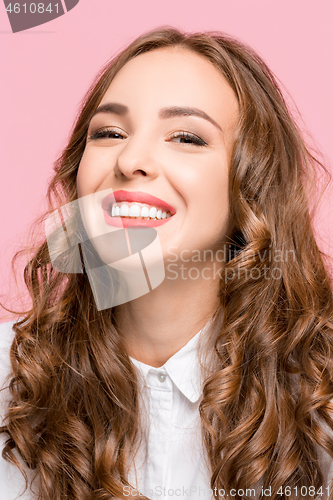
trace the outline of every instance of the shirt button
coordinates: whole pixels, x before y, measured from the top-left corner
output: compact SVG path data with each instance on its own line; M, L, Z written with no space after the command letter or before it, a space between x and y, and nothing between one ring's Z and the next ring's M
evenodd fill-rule
M157 378L158 376L158 380L162 383L166 380L166 375L162 373L158 373Z

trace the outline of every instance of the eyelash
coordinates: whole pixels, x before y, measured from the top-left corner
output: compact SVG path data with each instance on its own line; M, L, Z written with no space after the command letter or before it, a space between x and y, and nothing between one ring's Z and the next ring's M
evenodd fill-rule
M110 129L105 129L103 130L99 130L90 136L89 135L89 139L94 140L100 139L101 138L105 138L107 134L113 134L121 136L123 135L114 130Z
M187 132L177 132L171 137L172 139L177 138L182 138L192 140L194 145L202 147L207 145L207 144L204 140L197 136L189 133ZM181 143L184 144L190 144L188 143Z
M192 143L179 143L182 144L193 144L200 147L206 146L207 144L204 140L197 136L186 132L181 131L183 132L178 132L172 135L171 139L181 138L186 139L193 141ZM122 134L121 134L114 130L110 129L105 129L103 130L99 130L90 136L89 135L89 139L94 140L103 139L104 137L105 139L108 134L113 134L122 137Z

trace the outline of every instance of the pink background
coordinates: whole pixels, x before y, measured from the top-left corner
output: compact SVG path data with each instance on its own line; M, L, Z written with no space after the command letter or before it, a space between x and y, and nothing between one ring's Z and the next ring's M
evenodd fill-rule
M67 14L51 22L23 32L12 34L3 3L0 4L0 61L2 77L0 98L1 116L1 172L0 195L1 224L0 241L0 300L9 300L12 288L9 270L11 257L24 240L31 222L45 207L44 201L47 182L51 176L53 163L65 144L80 101L101 66L116 52L144 31L163 25L170 25L190 31L221 30L250 44L262 56L293 98L303 118L305 127L326 157L326 162L332 171L333 145L332 136L333 90L332 50L333 46L333 0L168 0L163 3L157 0L80 0L79 4ZM324 197L316 224L321 248L332 256L333 218L330 190ZM18 304L12 290L12 305ZM0 320L9 318L2 314Z

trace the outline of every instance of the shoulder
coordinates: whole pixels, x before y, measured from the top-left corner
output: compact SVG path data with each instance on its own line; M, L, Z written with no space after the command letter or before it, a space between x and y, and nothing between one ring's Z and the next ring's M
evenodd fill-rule
M10 358L10 348L14 338L15 334L12 328L15 321L0 324L0 425L3 425L3 421L4 415L10 399L10 396L8 387L10 380L12 371L11 367Z
M0 353L10 345L14 337L13 325L17 322L15 321L10 321L12 322L1 323L0 326Z
M15 321L11 321L9 322L1 323L0 326L0 347L1 351L9 345L9 347L14 337L13 325L17 322Z
M12 327L15 321L4 323L0 324L0 426L3 419L3 416L8 399L8 390L7 388L11 372L10 353L10 347L14 338L14 332Z
M15 321L0 324L0 390L3 388L6 378L9 373L11 369L10 360L9 355L10 347L14 338L14 332L12 328Z

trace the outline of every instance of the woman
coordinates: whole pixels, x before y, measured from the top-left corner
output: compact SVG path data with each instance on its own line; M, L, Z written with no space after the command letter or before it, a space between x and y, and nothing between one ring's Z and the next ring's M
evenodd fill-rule
M316 166L324 168L306 147L270 70L250 48L223 34L184 34L172 28L155 30L138 38L102 70L87 94L66 149L56 163L55 174L48 191L50 210L46 215L47 229L56 221L56 207L79 208L86 236L72 241L68 255L57 250L51 232L25 268L25 280L34 304L12 327L15 334L10 350L12 370L2 433L6 440L2 458L36 477L34 498L46 499L84 499L184 497L201 498L332 498L328 483L333 452L332 423L333 370L332 361L333 306L330 279L313 235L310 191ZM116 230L126 239L128 250L113 256ZM150 242L157 241L156 251L145 253L144 229L150 230ZM139 270L146 280L149 290L138 289ZM165 276L156 278L160 256L163 260ZM69 238L82 230L68 224ZM116 284L114 268L122 278ZM115 292L126 288L125 298ZM110 287L102 281L108 274Z

